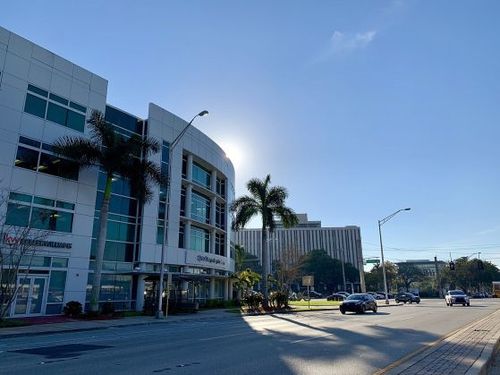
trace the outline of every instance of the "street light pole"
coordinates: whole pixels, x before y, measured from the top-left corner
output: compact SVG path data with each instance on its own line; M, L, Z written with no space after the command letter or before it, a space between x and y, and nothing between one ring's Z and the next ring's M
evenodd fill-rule
M167 312L163 313L162 307L163 299L163 292L164 274L166 250L168 237L167 225L169 218L171 188L172 156L173 158L173 151L176 146L197 117L202 117L208 115L208 111L203 110L192 118L191 120L169 146L168 159L168 168L166 184L166 201L163 228L163 239L161 251L161 259L160 276L158 292L158 307L156 315L157 320L165 318Z
M383 246L381 228L381 226L384 224L392 218L397 214L402 211L408 211L412 209L410 208L405 208L403 209L399 209L399 210L384 218L380 220L378 220L379 238L380 240L381 258L383 274L384 289L385 297L385 304L389 304L386 274L385 263L384 259Z

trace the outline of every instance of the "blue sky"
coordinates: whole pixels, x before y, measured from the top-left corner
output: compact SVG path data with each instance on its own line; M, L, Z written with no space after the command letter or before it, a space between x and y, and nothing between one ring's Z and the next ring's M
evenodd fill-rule
M324 226L360 225L365 257L379 256L377 220L405 206L413 210L401 213L383 227L386 260L399 261L410 259L454 258L482 251L481 258L500 264L500 126L500 30L498 1L278 1L62 1L18 0L1 5L0 25L108 79L108 103L144 117L151 101L187 119L205 108L211 113L195 125L224 147L236 166L238 195L244 194L246 180L271 174L272 182L289 188L289 205L297 212L306 212L311 220L321 220Z

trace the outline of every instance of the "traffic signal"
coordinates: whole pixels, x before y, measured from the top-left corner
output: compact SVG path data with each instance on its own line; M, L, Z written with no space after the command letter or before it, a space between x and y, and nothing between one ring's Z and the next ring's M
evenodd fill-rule
M450 260L449 265L450 270L455 270L455 264L452 260L451 262Z
M478 268L478 270L484 270L484 265L482 261L483 260L478 260L477 264Z

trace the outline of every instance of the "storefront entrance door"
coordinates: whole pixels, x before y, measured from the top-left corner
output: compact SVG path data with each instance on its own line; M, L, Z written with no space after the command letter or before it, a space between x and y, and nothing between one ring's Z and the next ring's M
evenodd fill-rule
M14 316L24 316L41 315L44 311L44 304L46 297L46 289L48 278L41 276L23 276L18 278L18 282L19 288L14 305Z

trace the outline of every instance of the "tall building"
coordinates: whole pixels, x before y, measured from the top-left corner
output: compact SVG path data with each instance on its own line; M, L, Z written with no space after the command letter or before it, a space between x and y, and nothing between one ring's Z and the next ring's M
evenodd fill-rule
M297 214L299 221L298 225L292 228L284 228L282 224L278 223L277 227L273 233L269 234L268 241L271 262L281 260L288 249L296 251L302 256L313 250L322 249L326 251L332 258L337 259L345 263L350 263L359 270L360 276L360 281L359 290L364 290L363 257L362 252L360 228L356 226L336 227L321 227L321 221L309 221L306 214ZM261 259L262 253L261 229L243 229L235 233L235 243L244 247L245 251Z
M169 145L188 123L155 104L149 104L147 118L142 118L110 105L106 101L108 81L5 29L0 27L0 188L7 201L1 206L0 217L5 219L2 236L1 249L6 250L20 239L7 228L32 228L47 231L48 237L36 242L34 258L23 261L17 281L20 287L9 316L29 316L61 313L64 304L73 300L88 304L90 287L93 276L99 210L103 195L105 175L97 168L79 170L75 162L56 156L52 150L52 143L61 136L90 136L85 122L92 110L100 110L118 133L126 137L134 134L156 138L162 145L162 151L150 158L166 171L168 163L172 163L170 216L167 224L166 271L172 275L172 297L186 300L227 299L232 293L228 275L234 270L231 248L229 206L234 198L234 167L219 145L192 126L173 151L172 160L168 160ZM148 298L152 298L158 285L166 204L165 189L155 186L154 198L143 206L133 194L127 181L117 176L113 183L100 298L100 302L112 302L116 309L142 309Z

